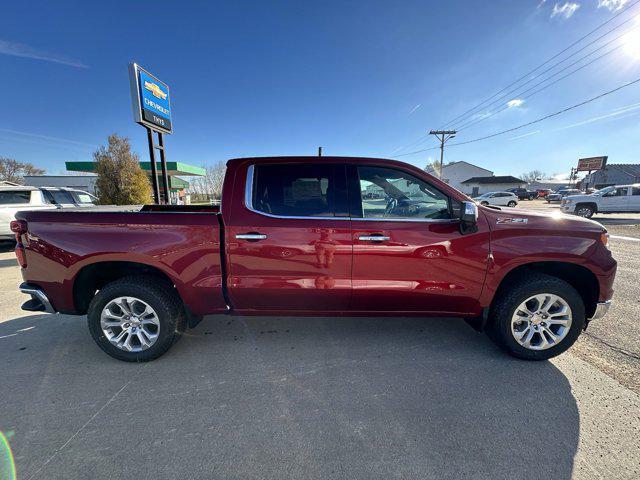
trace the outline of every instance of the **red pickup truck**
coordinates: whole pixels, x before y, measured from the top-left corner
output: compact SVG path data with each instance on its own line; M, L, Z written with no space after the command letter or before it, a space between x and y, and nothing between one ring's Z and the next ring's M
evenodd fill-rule
M32 298L23 305L24 310L87 315L90 332L99 346L112 357L128 361L147 361L161 356L184 331L208 314L331 316L373 315L463 317L515 357L538 360L553 357L569 348L590 320L603 316L611 302L616 264L609 250L606 230L596 222L572 216L553 216L521 210L479 206L463 194L414 166L383 159L332 157L237 158L228 162L220 207L151 205L117 210L40 211L20 212L11 226L17 238L16 252L25 281L20 288Z

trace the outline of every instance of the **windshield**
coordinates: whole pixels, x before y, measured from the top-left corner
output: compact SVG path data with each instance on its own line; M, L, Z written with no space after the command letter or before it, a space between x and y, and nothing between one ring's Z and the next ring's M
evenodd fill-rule
M601 196L614 190L616 188L613 186L609 186L611 187L606 187L602 189L596 191L592 193L592 195Z

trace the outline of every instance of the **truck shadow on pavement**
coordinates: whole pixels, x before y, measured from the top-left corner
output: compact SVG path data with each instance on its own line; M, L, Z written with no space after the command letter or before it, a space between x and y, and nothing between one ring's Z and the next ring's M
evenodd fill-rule
M173 478L411 478L570 479L579 438L579 413L568 380L551 362L525 362L510 358L458 319L354 318L207 317L196 329L189 330L167 355L149 364L127 364L107 357L91 340L84 317L39 314L0 323L0 382L3 386L1 430L14 432L11 440L20 476L27 478L42 467L41 478ZM115 446L122 443L136 446L134 455L125 455Z

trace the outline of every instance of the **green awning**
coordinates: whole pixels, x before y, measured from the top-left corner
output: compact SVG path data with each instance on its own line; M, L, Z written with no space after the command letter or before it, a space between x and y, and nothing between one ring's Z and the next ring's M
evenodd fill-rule
M167 173L171 176L175 175L192 176L204 176L206 172L204 168L191 165L180 162L167 162ZM65 163L67 171L80 172L87 172L96 173L96 162L78 161L69 161ZM151 162L140 162L141 168L147 172L151 172ZM156 162L158 174L161 172L161 162Z

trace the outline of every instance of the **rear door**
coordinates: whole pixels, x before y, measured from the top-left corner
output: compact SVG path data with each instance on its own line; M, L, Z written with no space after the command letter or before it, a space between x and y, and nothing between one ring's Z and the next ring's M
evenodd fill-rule
M489 251L489 229L484 217L480 215L477 233L462 235L459 228L460 203L441 192L418 174L394 167L359 164L348 168L350 183L350 198L355 199L351 206L354 249L352 310L371 312L392 311L396 312L465 313L476 311L485 276Z
M229 267L228 288L232 303L238 311L305 311L309 312L344 311L348 309L351 291L352 245L350 220L348 214L345 169L344 163L270 163L260 162L254 165L240 166L237 171L232 202L234 209L230 212L226 230L228 262Z

